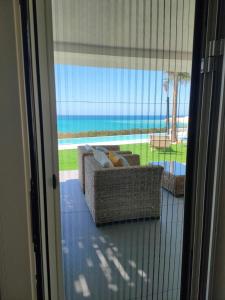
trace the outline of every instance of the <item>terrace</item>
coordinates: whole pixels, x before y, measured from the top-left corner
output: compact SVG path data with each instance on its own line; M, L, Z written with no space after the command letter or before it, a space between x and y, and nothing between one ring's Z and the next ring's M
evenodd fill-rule
M78 171L60 171L62 241L64 274L66 299L76 300L89 298L94 299L134 299L138 300L148 296L152 299L179 299L181 263L183 222L183 213L184 199L175 197L164 189L162 189L161 202L161 215L159 220L144 220L128 221L104 225L96 228L85 201L78 178Z
M142 299L147 296L156 299L179 299L182 245L183 213L184 201L183 197L177 198L165 189L161 187L161 210L159 219L146 219L125 221L107 224L97 227L93 220L85 200L85 196L82 190L78 177L78 168L77 149L59 151L61 213L63 258L65 289L67 299L101 299ZM120 145L122 151L128 150L140 155L142 166L154 161L175 160L184 163L186 158L186 143L174 144L167 150L150 148L149 143Z

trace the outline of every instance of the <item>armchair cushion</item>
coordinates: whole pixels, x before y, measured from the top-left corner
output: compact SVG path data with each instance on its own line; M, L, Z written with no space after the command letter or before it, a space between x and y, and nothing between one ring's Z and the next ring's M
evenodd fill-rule
M103 152L107 154L109 151L106 147L101 146L97 146L95 149Z
M106 154L102 151L94 149L93 152L94 157L96 161L98 161L103 168L108 168L113 167L113 164Z
M127 160L121 155L113 151L109 151L109 158L111 161L114 167L130 166L129 165L129 164Z
M91 146L87 144L87 145L84 146L84 147L86 151L86 152L91 153L92 153L94 148Z

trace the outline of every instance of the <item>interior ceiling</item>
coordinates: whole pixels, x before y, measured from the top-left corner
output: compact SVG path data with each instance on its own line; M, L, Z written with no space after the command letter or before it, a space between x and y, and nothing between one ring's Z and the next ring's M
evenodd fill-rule
M63 63L81 65L118 67L153 69L161 69L186 71L190 71L192 54L192 47L195 0L52 0L53 24L53 28L55 59L55 63Z

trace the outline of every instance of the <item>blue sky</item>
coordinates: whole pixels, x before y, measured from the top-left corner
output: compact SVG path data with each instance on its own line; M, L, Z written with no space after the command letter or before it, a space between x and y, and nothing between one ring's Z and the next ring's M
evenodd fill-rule
M162 87L164 78L166 78L166 73L159 71L134 70L128 69L91 67L57 64L55 68L56 98L57 104L57 114L60 115L155 115L166 114L166 98L167 96ZM189 104L190 82L180 85L179 93L178 115L188 115ZM170 98L170 102L172 102L172 84L168 93ZM170 103L170 112L172 108L172 103Z

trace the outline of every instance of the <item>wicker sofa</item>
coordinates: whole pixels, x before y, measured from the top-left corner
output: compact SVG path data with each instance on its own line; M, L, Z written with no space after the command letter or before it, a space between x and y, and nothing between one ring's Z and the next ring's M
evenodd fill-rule
M78 166L79 170L78 174L81 187L84 193L85 191L85 168L84 164L85 164L84 158L87 156L93 156L93 153L87 150L85 146L79 146L78 149ZM133 152L129 151L120 151L120 147L117 145L100 145L98 146L93 146L93 148L99 147L103 147L108 149L110 151L116 151L123 154L130 154Z
M161 166L135 166L111 168L102 168L100 164L95 160L93 156L85 156L85 199L95 223L98 225L106 223L121 221L132 219L151 218L160 218L161 180L163 169ZM130 157L134 157L136 155L130 155Z

